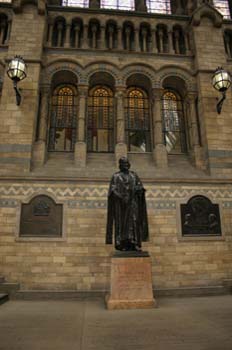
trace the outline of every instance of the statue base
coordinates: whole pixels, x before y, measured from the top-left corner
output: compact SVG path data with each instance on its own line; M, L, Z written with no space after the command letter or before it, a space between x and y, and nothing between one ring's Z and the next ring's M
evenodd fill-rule
M153 295L152 284L152 280L151 259L147 252L116 252L111 261L111 287L110 294L106 296L106 306L108 310L119 309L136 309L153 308L157 306Z

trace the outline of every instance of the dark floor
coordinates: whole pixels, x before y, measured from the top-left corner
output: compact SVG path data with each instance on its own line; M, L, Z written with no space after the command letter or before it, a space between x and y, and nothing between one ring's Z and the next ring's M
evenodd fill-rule
M0 306L0 350L108 350L216 350L232 350L232 296L213 296L209 297L187 298L174 299L170 298L158 298L158 308L147 310L123 310L109 311L105 309L103 300L99 299L89 301L10 301Z

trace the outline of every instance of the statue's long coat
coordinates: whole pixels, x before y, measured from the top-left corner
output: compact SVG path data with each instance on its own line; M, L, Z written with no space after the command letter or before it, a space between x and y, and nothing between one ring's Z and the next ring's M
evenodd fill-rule
M127 240L139 247L141 247L141 241L147 241L148 237L148 227L146 206L145 197L145 190L143 187L142 183L136 173L129 171L127 175L120 171L113 175L111 181L109 189L108 198L107 230L106 239L107 244L112 244L113 228L114 225L115 243L116 248L120 249L120 243Z

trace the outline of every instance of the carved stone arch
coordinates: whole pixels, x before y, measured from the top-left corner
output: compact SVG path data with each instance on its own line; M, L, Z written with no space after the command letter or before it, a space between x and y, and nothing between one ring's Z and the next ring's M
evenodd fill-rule
M195 79L190 72L184 69L180 68L176 66L167 66L162 68L157 72L156 78L155 87L160 88L164 87L163 86L163 82L166 78L171 77L176 77L182 80L186 85L187 90L188 92L192 92L197 90L196 83Z
M102 72L110 74L113 78L115 82L115 85L121 85L121 76L120 72L117 67L111 64L103 62L98 62L100 63L95 63L87 66L86 65L84 78L87 84L89 84L90 79L93 74L97 73Z
M75 62L64 60L65 61L60 60L58 61L54 61L48 64L44 69L41 76L41 83L44 84L50 85L50 84L55 73L59 71L70 71L76 75L78 83L85 84L86 82L85 77L84 79L83 69L80 65Z
M33 199L33 198L44 195L45 196L50 197L53 201L55 203L59 204L63 204L66 202L62 200L59 200L55 193L51 189L47 189L40 187L31 193L25 196L21 202L22 204L26 204L30 203Z
M130 65L125 67L124 67L122 71L122 84L125 85L126 85L127 80L131 75L136 74L141 74L145 76L150 80L153 89L154 86L155 88L155 81L156 83L155 74L155 70L151 67L147 65Z
M211 5L208 3L204 3L203 5L197 8L194 12L192 16L192 23L195 27L196 26L200 25L201 19L204 17L206 17L210 19L215 27L221 27L223 20L223 15L218 12L215 8L215 7Z

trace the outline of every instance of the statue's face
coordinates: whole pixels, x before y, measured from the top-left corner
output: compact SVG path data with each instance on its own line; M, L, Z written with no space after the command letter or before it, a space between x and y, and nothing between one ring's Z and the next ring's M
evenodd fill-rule
M130 167L130 164L128 160L126 158L125 160L121 160L119 166L121 171L128 171Z

